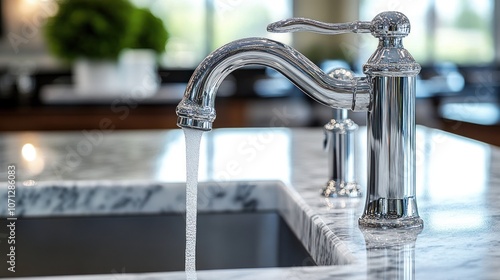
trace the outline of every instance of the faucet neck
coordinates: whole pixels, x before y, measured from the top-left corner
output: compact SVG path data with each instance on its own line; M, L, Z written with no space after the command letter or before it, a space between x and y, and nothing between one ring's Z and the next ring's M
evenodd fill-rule
M343 80L329 76L303 55L291 47L266 38L247 38L234 41L218 49L208 56L198 67L193 74L189 82L183 99L177 107L178 126L206 130L210 130L215 117L215 96L219 86L225 77L233 71L244 66L255 65L268 66L280 72L305 93L317 102L330 107L340 109L350 109L363 112L369 108L371 88L366 78L355 78L351 80Z

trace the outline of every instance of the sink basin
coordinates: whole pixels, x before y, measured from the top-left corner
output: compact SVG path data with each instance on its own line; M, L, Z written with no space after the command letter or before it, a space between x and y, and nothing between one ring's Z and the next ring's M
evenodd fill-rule
M118 272L143 272L180 271L184 269L185 229L185 221L182 215L166 214L168 215L153 215L89 217L29 218L18 220L16 230L17 245L16 250L16 276L36 276L90 274L104 274ZM203 213L199 215L198 222L197 249L197 268L201 270L208 269L251 268L314 265L312 258L278 213L271 211L266 212L212 213ZM0 270L0 277L13 276L8 270ZM0 254L0 262L6 263L6 254ZM7 227L4 219L1 223L2 230Z
M0 269L0 277L11 276L40 276L180 271L184 270L185 232L185 185L180 183L124 182L112 181L40 182L35 188L20 186L16 189L16 274ZM315 215L293 188L279 181L257 181L253 182L234 182L200 183L198 193L197 270L282 267L350 264L355 259L320 218ZM7 232L6 206L2 204L0 208L0 252L6 252L8 248L4 238ZM0 254L0 263L6 263L7 254ZM0 197L6 196L5 188L0 188Z

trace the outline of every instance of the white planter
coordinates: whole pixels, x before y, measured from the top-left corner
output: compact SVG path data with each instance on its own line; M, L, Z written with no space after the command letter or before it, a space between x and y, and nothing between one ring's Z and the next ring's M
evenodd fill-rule
M121 52L119 63L121 71L122 83L125 88L124 93L126 95L138 98L144 98L155 94L158 90L160 82L157 72L156 54L153 50L147 49L128 49Z
M123 89L121 82L121 75L118 63L113 61L95 61L83 59L79 59L73 64L75 89L78 94L95 95L109 96L110 95L119 95Z

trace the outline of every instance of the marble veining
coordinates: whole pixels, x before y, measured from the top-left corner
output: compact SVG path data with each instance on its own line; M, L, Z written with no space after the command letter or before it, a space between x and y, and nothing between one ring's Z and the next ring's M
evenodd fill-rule
M181 183L164 183L140 181L69 181L55 182L40 182L34 187L18 187L16 191L16 217L23 217L83 215L106 215L140 213L180 213L185 212L185 186ZM247 211L268 210L276 208L276 188L272 182L236 182L234 183L201 183L199 189L200 194L199 207L200 211L208 212L225 211ZM6 204L0 204L0 216L6 217L8 213ZM0 190L0 198L6 199L7 189L3 186Z
M391 237L386 233L361 231L356 223L363 209L364 198L324 198L319 195L327 179L327 158L322 148L323 132L318 129L271 129L251 130L250 135L260 131L263 141L259 142L247 134L248 130L214 130L209 138L207 151L222 144L228 149L228 134L243 136L231 145L236 146L244 141L258 145L248 146L247 153L221 156L212 155L205 158L205 166L213 166L204 176L205 182L200 185L200 211L239 211L278 210L320 266L310 267L198 271L198 279L466 279L497 279L500 272L500 204L500 149L437 130L417 127L417 192L420 214L426 224L420 234L401 233ZM62 133L7 133L0 135L0 200L5 198L6 165L12 163L18 166L19 174L17 215L22 216L93 215L180 212L184 210L184 186L175 174L180 170L159 174L159 166L183 154L172 151L181 136L178 131L143 131L139 133L129 132L110 132L94 139L96 144L88 155L75 156L71 151L78 151L89 138L84 132ZM365 130L360 129L358 137L358 182L363 186L366 180L365 149ZM168 273L119 274L120 279L186 279L183 272ZM22 157L20 151L25 143L31 143L37 148L39 159L29 162ZM254 180L248 180L248 171L269 169L280 166L274 177L265 174L266 180L261 181L260 171L254 173ZM108 279L112 275L59 277L54 279ZM209 178L216 178L218 174L230 174L220 182L210 182ZM284 163L281 157L268 156L289 154L290 164ZM1 203L0 216L6 216L6 205ZM286 145L279 144L286 139Z
M16 216L20 218L27 217L109 215L162 213L185 213L185 186L181 184L145 182L89 181L66 181L64 182L47 182L41 183L35 187L19 187L16 192ZM248 182L204 183L199 184L199 212L217 212L240 211L246 212L275 210L279 212L294 231L313 257L315 262L322 265L331 265L352 263L354 259L351 253L328 228L321 218L314 214L304 201L289 187L279 182L271 182L267 181L255 182ZM7 205L3 204L0 208L0 216L8 217ZM8 189L0 188L0 198L6 199Z

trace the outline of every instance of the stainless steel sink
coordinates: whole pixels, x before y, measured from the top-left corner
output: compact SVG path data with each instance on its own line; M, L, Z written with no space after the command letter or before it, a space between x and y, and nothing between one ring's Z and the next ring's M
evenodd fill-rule
M184 269L185 230L185 221L183 216L178 214L162 215L108 216L41 218L25 218L17 220L16 235L16 274L0 269L0 276L37 276L144 272L177 271ZM316 265L300 242L277 212L273 211L256 212L214 213L200 213L198 221L197 250L197 269L255 268L270 267L305 266ZM0 243L1 252L6 252L7 243ZM6 264L6 254L0 254L0 262ZM6 222L3 218L0 228L6 230Z

